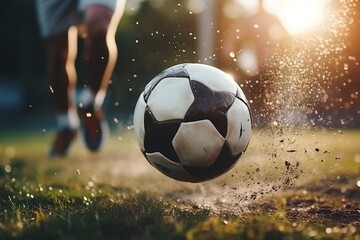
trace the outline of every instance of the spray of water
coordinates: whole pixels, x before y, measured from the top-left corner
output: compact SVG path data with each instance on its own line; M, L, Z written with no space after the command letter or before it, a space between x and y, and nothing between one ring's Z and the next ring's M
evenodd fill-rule
M356 56L348 55L347 51L349 40L350 28L354 20L355 8L358 1L340 1L340 3L329 5L326 11L326 19L319 27L318 31L305 35L291 38L285 45L284 50L279 53L274 52L265 64L276 66L273 72L269 73L265 77L271 81L269 94L265 95L268 114L274 124L279 124L287 126L295 126L300 124L302 126L329 125L340 125L333 117L335 113L341 114L337 108L349 108L355 103L352 101L343 101L347 96L340 96L336 93L341 91L341 87L353 81L348 75L349 71L350 62L358 64ZM349 123L349 119L341 118L341 124ZM344 85L338 82L343 81Z

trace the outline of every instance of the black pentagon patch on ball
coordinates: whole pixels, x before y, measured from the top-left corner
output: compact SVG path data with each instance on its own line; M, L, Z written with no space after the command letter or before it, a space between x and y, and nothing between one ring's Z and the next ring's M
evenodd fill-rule
M235 100L235 96L229 92L222 92L214 91L209 88L205 85L199 81L191 80L190 83L195 99L186 114L183 122L189 122L202 120L206 119L210 120L215 127L224 138L227 133L227 112Z
M233 156L227 144L225 143L218 157L214 163L214 164L208 167L197 167L183 166L186 171L190 174L196 177L198 182L209 180L217 177L221 175L231 169L231 168L237 161L240 158L241 154L236 156Z
M150 153L158 152L160 153L169 159L175 162L180 163L179 159L172 144L172 141L181 124L181 120L175 120L160 122L157 121L151 112L151 110L147 107L145 111L144 120L145 131L144 142L145 152Z
M175 77L181 78L182 77L190 79L189 75L185 69L184 70L184 66L187 64L181 64L174 66L165 70L153 78L145 88L144 93L144 99L146 103L150 95L153 90L157 85L159 82L166 78L170 78Z

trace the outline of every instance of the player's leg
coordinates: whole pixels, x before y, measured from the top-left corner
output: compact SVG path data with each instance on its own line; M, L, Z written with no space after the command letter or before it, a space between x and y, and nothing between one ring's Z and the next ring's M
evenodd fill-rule
M109 1L98 1L97 5L93 0L90 5L82 6L84 9L84 19L83 23L86 31L85 38L85 53L84 57L86 90L83 93L80 99L79 109L79 113L82 123L84 139L86 144L90 150L95 151L99 149L103 142L107 131L107 125L101 109L105 96L110 78L114 68L117 57L117 49L115 41L115 35L118 23L122 15L125 1L107 0ZM85 0L84 3L89 2Z
M77 28L70 26L78 24L78 18L76 14L76 4L70 0L38 0L37 3L40 28L46 44L46 55L47 75L49 82L49 89L54 98L54 104L58 126L58 130L50 152L50 156L64 156L68 151L70 145L76 135L77 130L79 126L79 121L74 100L76 77L75 65L74 65L77 49Z
M75 27L71 27L68 32L59 35L55 37L50 38L46 41L47 57L47 73L49 81L49 88L55 100L55 107L58 126L58 131L49 154L53 156L62 156L66 155L71 143L74 139L79 125L79 121L74 100L75 96L76 78L76 72L74 64L77 50L76 46L77 36L77 31Z

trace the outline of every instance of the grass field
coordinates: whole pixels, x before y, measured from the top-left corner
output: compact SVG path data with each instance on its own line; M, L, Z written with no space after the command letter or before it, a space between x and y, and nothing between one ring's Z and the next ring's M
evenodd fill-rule
M0 135L0 239L360 239L360 130L300 130L294 129L269 131L258 129L254 133L247 151L232 170L217 179L205 183L195 184L178 182L164 176L148 164L138 149L131 130L114 130L109 141L99 153L91 154L87 152L80 139L76 141L67 159L49 159L46 154L54 133L46 131L30 132L8 132Z

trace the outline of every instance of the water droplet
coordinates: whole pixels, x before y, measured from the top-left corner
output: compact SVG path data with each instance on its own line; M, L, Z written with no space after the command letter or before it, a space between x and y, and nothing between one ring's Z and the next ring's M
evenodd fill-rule
M7 164L7 165L4 166L4 169L6 173L10 173L12 169L11 166Z

